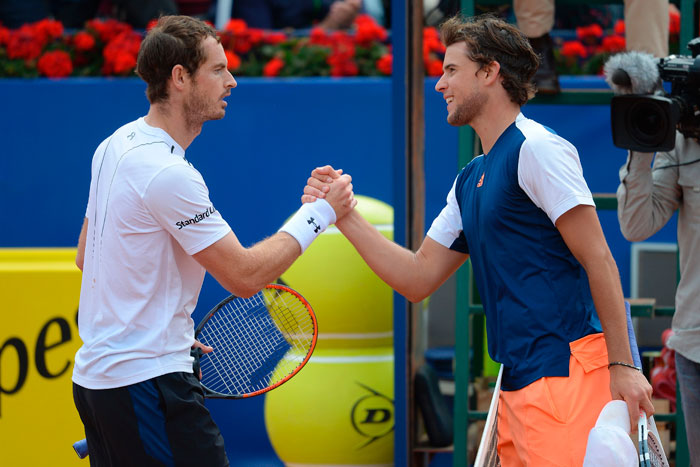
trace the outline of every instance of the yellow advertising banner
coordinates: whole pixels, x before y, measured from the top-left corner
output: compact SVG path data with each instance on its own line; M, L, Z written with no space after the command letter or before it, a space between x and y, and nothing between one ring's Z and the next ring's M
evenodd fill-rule
M79 460L71 445L84 437L83 427L73 403L71 378L75 353L80 345L76 321L78 308L81 273L74 263L75 249L0 249L0 419L0 465L15 466L87 466L88 460Z

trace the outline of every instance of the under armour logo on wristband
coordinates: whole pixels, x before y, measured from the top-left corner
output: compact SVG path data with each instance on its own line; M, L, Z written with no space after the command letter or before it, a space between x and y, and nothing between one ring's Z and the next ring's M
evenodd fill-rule
M307 220L308 225L309 224L313 224L314 226L314 233L318 233L320 231L321 227L315 223L315 219L312 217Z

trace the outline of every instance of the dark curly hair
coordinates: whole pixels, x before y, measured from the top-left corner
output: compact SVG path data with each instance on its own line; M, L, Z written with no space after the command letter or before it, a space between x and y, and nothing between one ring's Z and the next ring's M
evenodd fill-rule
M445 21L440 27L440 36L443 43L446 47L462 41L466 43L468 50L467 54L469 59L477 63L482 67L494 61L499 63L503 86L512 101L522 106L535 95L535 88L532 79L539 65L539 58L532 48L527 37L514 26L490 14L485 14L479 16L468 18L457 15Z
M162 16L154 27L148 32L141 45L137 59L136 73L147 83L146 95L151 104L164 101L168 99L167 83L170 78L173 67L179 64L183 66L190 75L194 75L206 57L202 47L202 42L208 37L213 37L220 41L215 30L205 22L188 16Z

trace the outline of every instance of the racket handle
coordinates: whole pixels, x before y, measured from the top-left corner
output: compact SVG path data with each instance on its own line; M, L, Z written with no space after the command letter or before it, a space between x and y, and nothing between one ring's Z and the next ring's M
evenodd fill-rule
M193 347L190 352L190 354L193 358L193 372L197 379L201 381L202 377L201 372L200 360L203 352L201 348L197 347Z
M76 453L80 459L83 459L89 455L88 445L87 444L87 440L85 439L81 439L83 440L78 441L73 444L73 447Z

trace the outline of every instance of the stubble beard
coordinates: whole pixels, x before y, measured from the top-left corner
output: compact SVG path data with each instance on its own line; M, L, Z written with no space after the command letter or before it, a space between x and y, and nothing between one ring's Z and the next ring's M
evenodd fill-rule
M455 126L460 126L469 125L482 111L485 106L488 99L487 95L480 93L473 93L462 101L455 109L452 113L448 114L447 120L450 125Z
M188 128L195 130L201 129L204 122L211 120L218 120L223 118L226 112L222 110L213 111L213 106L208 103L205 95L199 92L199 88L195 86L190 95L184 104L184 115L186 124Z

